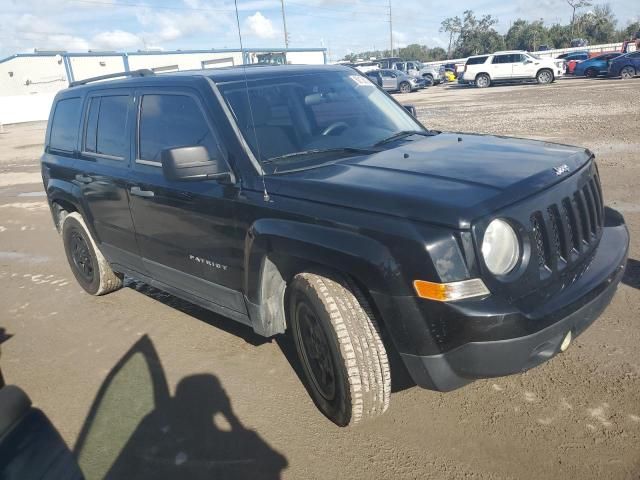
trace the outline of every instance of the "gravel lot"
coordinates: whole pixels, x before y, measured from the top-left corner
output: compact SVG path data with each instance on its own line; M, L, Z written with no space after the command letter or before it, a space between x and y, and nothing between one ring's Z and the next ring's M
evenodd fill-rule
M627 273L611 306L564 354L525 374L477 382L446 395L399 384L387 414L377 420L350 430L336 428L317 411L301 383L290 343L285 338L267 342L249 329L140 284L129 282L129 287L99 299L84 294L73 279L43 196L38 164L45 127L43 123L8 126L0 137L0 262L2 369L7 381L24 387L36 405L47 413L71 447L81 447L80 461L89 478L100 478L110 465L113 478L352 478L356 479L505 478L640 479L640 159L640 81L566 79L544 88L536 85L502 86L483 90L447 85L396 97L417 107L420 119L431 128L534 138L587 146L597 155L607 204L623 212L633 236Z

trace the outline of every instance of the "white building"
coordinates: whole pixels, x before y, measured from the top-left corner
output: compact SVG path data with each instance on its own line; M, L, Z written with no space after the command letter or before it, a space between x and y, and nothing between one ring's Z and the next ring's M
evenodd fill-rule
M58 91L67 87L73 81L107 74L140 69L148 69L158 72L214 68L237 65L259 63L326 64L326 48L291 48L289 49L226 49L198 50L115 52L98 52L70 53L62 51L37 51L33 53L16 54L0 60L0 124L14 123L47 119L53 98Z

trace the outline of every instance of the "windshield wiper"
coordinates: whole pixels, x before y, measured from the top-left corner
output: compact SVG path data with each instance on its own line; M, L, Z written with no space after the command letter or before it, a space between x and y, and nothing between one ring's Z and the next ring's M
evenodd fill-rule
M376 147L392 141L398 139L409 136L414 135L433 136L433 133L428 132L424 131L408 130L400 131L382 140L381 140L374 144L374 147Z
M310 155L330 153L364 154L376 153L378 151L371 148L366 149L362 148L348 147L344 147L340 148L318 149L312 149L296 152L274 157L272 157L261 162L263 165L277 162L277 161L293 159Z

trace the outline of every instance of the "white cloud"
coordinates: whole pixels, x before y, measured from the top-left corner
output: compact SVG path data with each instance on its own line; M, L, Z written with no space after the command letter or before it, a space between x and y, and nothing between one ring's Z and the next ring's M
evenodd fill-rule
M105 31L95 35L92 39L92 45L99 49L116 50L120 50L140 46L143 44L142 40L139 36L129 32L120 30L114 30L110 31Z
M262 39L268 39L273 38L278 35L278 33L270 19L266 17L259 11L252 15L247 17L244 23L250 33Z

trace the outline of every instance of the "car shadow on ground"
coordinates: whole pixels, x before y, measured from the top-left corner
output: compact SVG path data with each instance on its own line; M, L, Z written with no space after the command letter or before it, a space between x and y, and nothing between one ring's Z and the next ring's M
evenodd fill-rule
M141 479L278 479L288 463L284 456L270 447L255 431L245 428L234 412L230 399L216 376L209 374L190 375L180 380L172 397L162 365L151 340L145 336L134 344L108 374L97 394L73 450L86 478Z
M217 328L243 339L248 343L254 346L258 346L270 342L270 339L261 336L254 333L252 329L235 321L203 308L139 281L133 279L129 277L125 277L124 285L164 304Z
M627 260L625 272L622 281L623 283L633 288L640 289L640 261L630 258Z

